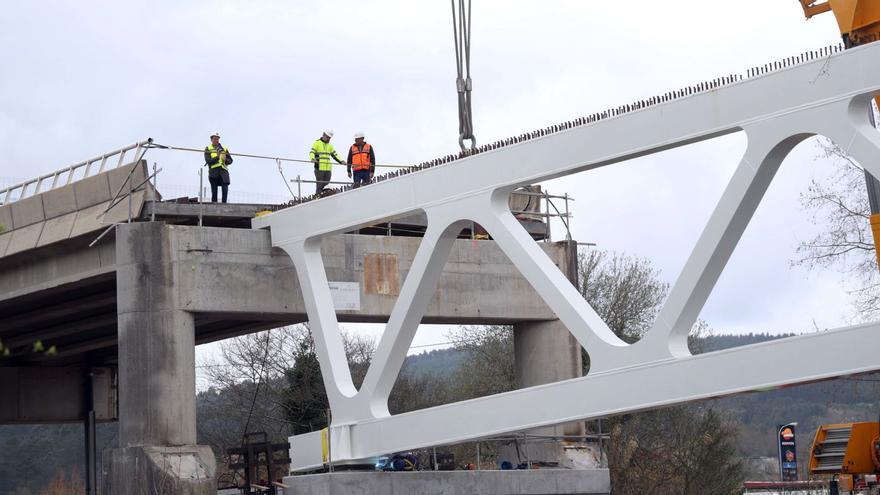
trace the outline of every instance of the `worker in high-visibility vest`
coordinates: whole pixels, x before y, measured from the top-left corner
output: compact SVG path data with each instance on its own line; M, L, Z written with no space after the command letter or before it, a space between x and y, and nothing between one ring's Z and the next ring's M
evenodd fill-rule
M333 131L328 129L324 131L321 137L313 143L310 152L309 158L314 164L316 184L316 195L321 194L324 189L331 180L332 165L329 158L333 158L337 163L342 164L344 163L338 156L334 148L330 142L333 136Z
M350 148L347 160L347 173L349 178L353 178L353 183L355 188L367 183L373 178L375 169L375 157L373 148L370 144L365 142L364 133L359 132L354 135L355 141Z
M209 168L209 180L211 187L213 204L217 202L218 187L222 188L222 202L227 203L228 187L231 181L227 167L233 162L233 158L226 147L220 143L220 136L218 131L210 136L211 144L205 147L204 156L206 164Z

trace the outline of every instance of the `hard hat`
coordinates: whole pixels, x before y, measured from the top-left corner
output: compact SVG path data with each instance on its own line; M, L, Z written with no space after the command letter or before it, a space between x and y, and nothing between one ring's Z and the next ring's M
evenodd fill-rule
M363 138L365 137L363 132L358 132L354 134L354 139Z
M333 130L329 129L323 131L323 134L328 136L332 138L334 134Z
M219 138L220 138L220 133L218 132L214 132L216 133L211 134L210 138L211 137L213 138L215 136Z

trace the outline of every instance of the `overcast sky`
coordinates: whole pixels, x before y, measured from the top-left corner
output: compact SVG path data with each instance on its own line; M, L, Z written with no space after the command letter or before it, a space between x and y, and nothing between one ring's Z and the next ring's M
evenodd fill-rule
M214 130L232 151L302 158L324 127L336 130L335 145L344 149L355 131L364 131L382 163L415 163L457 150L457 115L450 4L444 0L396 1L161 1L157 2L77 1L9 2L0 14L0 75L0 184L41 174L147 137L165 144L202 148ZM838 42L838 30L830 13L806 22L796 0L696 0L611 2L594 0L474 0L472 63L475 135L484 143ZM675 279L743 151L744 138L735 135L546 184L550 191L574 196L574 239L650 258L669 283ZM848 319L847 297L840 275L789 268L796 244L815 232L797 197L827 165L815 161L816 146L805 142L784 165L701 316L718 331L801 331L838 326ZM242 201L285 200L289 196L272 162L238 159L232 168L232 198ZM168 196L196 193L200 155L151 151L147 158L164 168L158 187ZM290 165L287 176L311 175L310 166ZM421 335L416 345L438 339Z

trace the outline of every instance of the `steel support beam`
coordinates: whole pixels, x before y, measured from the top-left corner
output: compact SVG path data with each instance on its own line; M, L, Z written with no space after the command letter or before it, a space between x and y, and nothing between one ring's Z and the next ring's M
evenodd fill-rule
M690 330L783 160L797 143L817 134L829 137L874 176L880 176L880 136L869 122L870 101L880 90L880 43L841 52L830 50L805 62L777 64L785 68L749 79L725 78L671 98L658 98L589 123L569 126L554 132L283 210L254 220L254 228L271 228L272 244L288 252L298 273L334 419L329 441L334 461L354 460L388 452L468 440L484 436L672 404L878 369L880 363L871 351L880 341L875 324L692 357L686 345ZM617 338L509 212L507 201L513 188L594 169L737 132L746 133L748 148L691 253L653 327L639 343L629 345ZM387 396L423 312L423 296L434 289L437 269L448 252L448 234L466 220L480 223L591 357L591 373L585 377L395 416L387 412ZM322 237L420 211L428 217L428 228L363 385L359 391L352 384L319 250ZM327 461L321 450L321 432L291 438L293 470L311 469ZM800 356L796 364L771 359L781 353ZM848 356L846 360L824 359L835 348Z

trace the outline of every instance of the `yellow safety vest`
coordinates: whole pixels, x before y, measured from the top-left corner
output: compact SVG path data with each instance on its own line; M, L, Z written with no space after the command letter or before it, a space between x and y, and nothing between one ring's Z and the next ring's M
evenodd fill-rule
M206 151L210 151L210 156L212 159L218 157L219 153L211 143L206 147ZM210 165L210 169L218 168L222 168L228 171L228 169L225 163L225 160L219 160L216 164ZM225 146L221 144L222 150L228 154L228 150Z
M313 143L309 157L310 161L315 161L316 157L318 160L318 169L321 171L332 171L332 166L330 160L331 156L336 158L336 153L334 148L331 143L326 143L320 139L318 139Z

